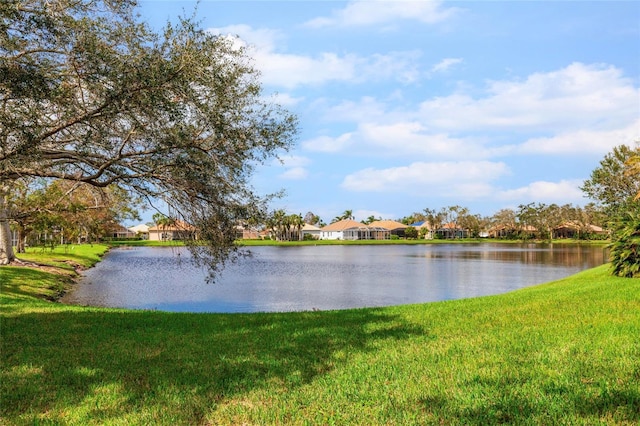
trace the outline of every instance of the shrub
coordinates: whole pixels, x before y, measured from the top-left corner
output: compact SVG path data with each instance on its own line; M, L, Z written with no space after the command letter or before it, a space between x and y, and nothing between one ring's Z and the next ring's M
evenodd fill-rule
M640 214L633 214L629 213L620 221L614 232L611 245L610 258L612 265L613 275L632 278L636 277L640 277L640 255L639 251L640 245Z
M411 226L410 226L405 229L405 237L409 239L414 239L418 237L418 232L416 228Z

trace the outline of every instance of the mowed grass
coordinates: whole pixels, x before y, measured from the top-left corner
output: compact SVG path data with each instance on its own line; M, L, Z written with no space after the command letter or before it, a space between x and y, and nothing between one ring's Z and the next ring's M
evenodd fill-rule
M339 311L271 314L186 314L77 307L42 300L58 277L46 272L16 267L0 268L2 323L0 424L362 424L406 425L419 424L640 424L640 281L609 276L605 265L562 280L498 296L398 307Z

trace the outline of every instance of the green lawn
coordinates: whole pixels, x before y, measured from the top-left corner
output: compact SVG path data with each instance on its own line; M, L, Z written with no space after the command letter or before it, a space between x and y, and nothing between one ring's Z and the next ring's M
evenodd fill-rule
M609 276L605 265L562 280L498 296L387 308L279 314L186 314L77 307L42 300L63 285L49 272L16 267L0 267L1 335L0 424L399 424L623 424L640 424L640 281ZM96 261L103 247L95 246L93 253L70 252L75 263ZM64 265L65 253L51 254L47 262Z

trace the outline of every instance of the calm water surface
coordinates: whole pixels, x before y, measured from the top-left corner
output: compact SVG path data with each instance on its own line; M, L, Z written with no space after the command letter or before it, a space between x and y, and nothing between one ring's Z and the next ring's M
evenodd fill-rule
M205 283L205 272L192 266L188 260L189 252L183 248L145 247L112 250L96 267L86 272L79 285L63 298L63 302L87 305L184 312L280 312L318 309L322 310L385 306L446 300L497 294L557 279L606 262L605 250L601 247L571 245L495 244L435 244L427 245L261 247L250 248L253 255L227 267L214 285Z

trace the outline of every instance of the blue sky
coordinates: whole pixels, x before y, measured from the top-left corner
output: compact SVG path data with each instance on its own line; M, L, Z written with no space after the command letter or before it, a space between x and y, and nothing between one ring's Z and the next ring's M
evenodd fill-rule
M471 1L206 1L140 1L140 18L157 28L180 15L195 13L203 27L217 34L235 34L249 47L257 69L261 70L265 95L274 95L278 102L300 118L300 135L294 149L256 171L254 183L258 192L269 193L284 189L286 196L272 206L292 213L314 212L326 222L350 209L359 221L372 215L394 220L418 211L458 205L483 216L531 202L583 205L588 201L578 187L614 146L640 141L640 2L632 1Z

